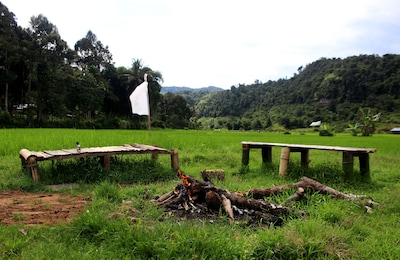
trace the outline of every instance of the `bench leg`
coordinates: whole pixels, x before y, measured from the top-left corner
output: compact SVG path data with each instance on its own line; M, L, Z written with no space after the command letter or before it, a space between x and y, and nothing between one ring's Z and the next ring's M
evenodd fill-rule
M30 169L32 177L35 182L39 182L38 168L37 165L33 165L35 166L31 166Z
M280 162L279 173L279 177L285 177L287 172L290 156L290 148L288 147L284 147L283 149L282 147Z
M309 151L307 148L306 150L302 150L301 153L301 163L302 167L307 168L308 168L309 164Z
M172 169L176 171L179 167L178 151L177 149L173 149L171 155L171 165Z
M272 147L263 147L261 150L262 155L262 159L263 163L272 163Z
M39 180L38 167L37 162L35 157L31 157L27 159L26 165L28 168L32 178L35 182L39 182Z
M353 174L354 168L354 158L352 153L347 152L343 152L343 154L342 167L343 171L347 177L349 177Z
M109 171L110 169L110 155L103 155L105 156L100 156L100 160L104 168Z
M249 156L250 150L249 145L245 144L243 144L242 147L242 164L246 166L247 165L249 164Z
M369 158L369 154L367 153L362 153L364 154L359 154L360 172L360 174L368 178L370 177L370 173Z

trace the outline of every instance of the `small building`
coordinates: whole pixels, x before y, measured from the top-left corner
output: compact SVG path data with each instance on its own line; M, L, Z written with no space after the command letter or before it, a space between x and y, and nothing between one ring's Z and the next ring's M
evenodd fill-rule
M396 127L390 130L392 132L390 133L396 134L400 134L400 127Z

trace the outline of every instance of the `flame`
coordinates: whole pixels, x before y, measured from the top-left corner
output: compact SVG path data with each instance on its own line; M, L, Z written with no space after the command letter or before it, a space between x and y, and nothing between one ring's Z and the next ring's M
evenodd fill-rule
M179 168L177 171L178 176L182 179L185 186L186 186L187 192L190 197L191 193L189 189L189 188L191 185L191 184L188 180L188 176L187 176L182 172L181 171Z

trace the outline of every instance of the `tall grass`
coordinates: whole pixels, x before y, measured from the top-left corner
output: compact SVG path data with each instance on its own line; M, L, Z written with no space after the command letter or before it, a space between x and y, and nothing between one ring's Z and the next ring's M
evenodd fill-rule
M356 137L342 134L331 137L321 137L316 133L294 133L287 135L274 133L176 130L154 130L148 135L147 131L114 130L37 129L1 129L0 134L0 189L21 188L27 190L46 190L45 184L77 181L80 185L74 192L84 192L91 195L92 201L85 210L70 223L54 226L0 226L0 251L5 258L36 259L223 259L398 259L400 255L398 231L400 227L400 156L399 135L375 135L371 137ZM165 213L150 202L152 198L169 191L180 181L170 168L170 157L161 155L155 163L146 155L135 155L119 156L113 159L110 172L104 171L97 161L68 160L56 163L39 162L39 169L43 182L36 185L21 167L18 155L19 150L23 148L34 150L73 148L76 140L86 147L115 145L130 143L156 144L160 147L179 150L180 168L189 175L200 179L200 171L204 169L223 168L226 174L225 181L216 184L231 191L246 191L251 188L266 187L299 181L300 177L306 175L343 192L369 195L381 205L368 214L363 206L355 202L338 200L319 194L306 194L306 199L291 205L308 213L304 217L290 216L285 219L283 227L266 229L246 227L239 223L231 223L222 216L222 221L210 222L203 220L178 219ZM281 180L278 175L280 148L273 148L273 164L262 164L260 150L251 150L249 168L243 169L241 165L241 141L254 141L327 145L377 148L377 152L370 155L371 178L367 180L356 178L350 181L345 179L341 171L341 153L310 150L310 167L307 171L300 167L300 156L292 155L288 176ZM267 199L273 202L282 204L293 192L289 192ZM25 237L19 231L20 227L26 229L28 233ZM355 166L355 177L360 175ZM121 183L133 184L128 186Z

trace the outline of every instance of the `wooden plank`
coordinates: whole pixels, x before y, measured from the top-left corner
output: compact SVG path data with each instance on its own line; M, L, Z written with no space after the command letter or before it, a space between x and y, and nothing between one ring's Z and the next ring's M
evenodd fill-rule
M69 153L62 150L44 150L44 154L45 153L52 156L68 155L69 155Z
M373 153L377 151L377 149L375 148L365 148L349 147L333 146L311 145L295 144L275 143L253 142L242 142L242 145L245 144L249 146L251 148L259 148L276 146L281 147L285 147L303 149L310 149L325 150L347 152L358 152Z
M85 157L94 156L116 155L131 154L152 154L154 157L158 154L173 154L173 151L172 151L154 146L147 145L133 144L135 145L113 146L97 147L81 148L81 150L73 149L47 150L40 152L30 151L26 149L21 149L20 155L22 158L32 156L36 156L38 161L51 160L57 160L64 159Z
M161 148L154 146L139 144L132 144L133 147L138 148L142 150L148 151L152 151L165 152L170 153L170 151L166 149L162 148Z
M44 152L34 152L34 153L37 158L37 160L45 160L53 156L49 154Z
M34 156L34 155L35 154L30 151L26 149L21 149L19 153L21 158L22 158L26 161L29 157Z

